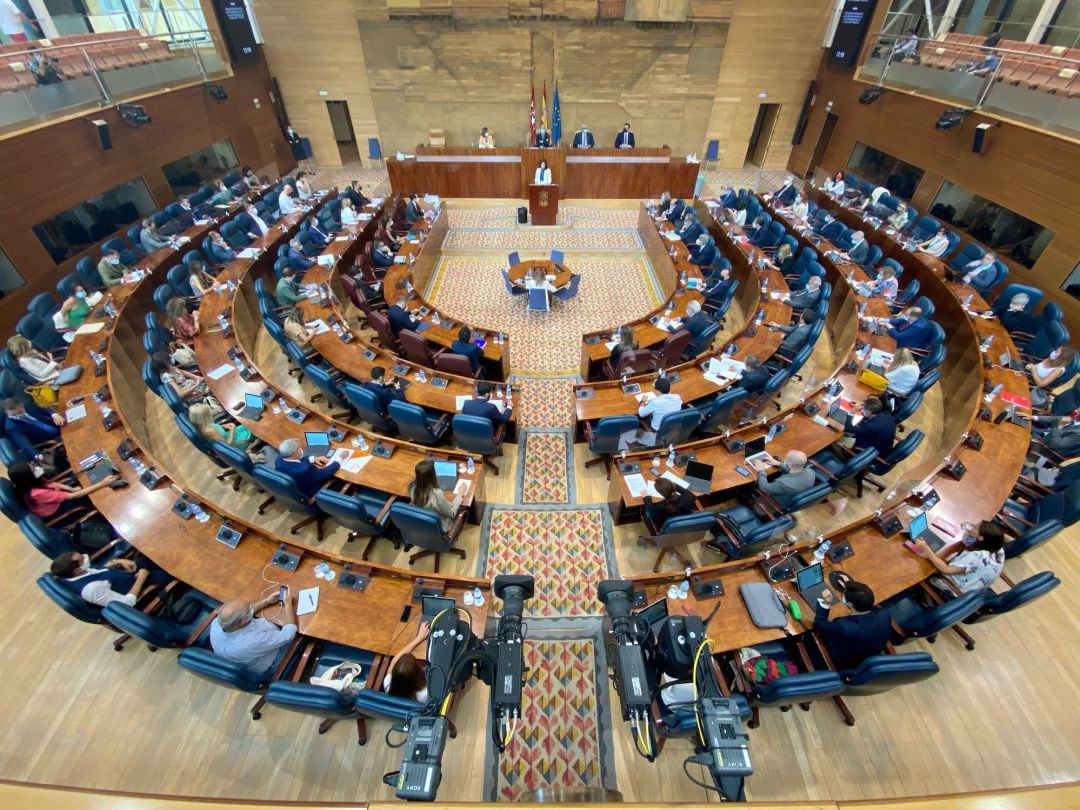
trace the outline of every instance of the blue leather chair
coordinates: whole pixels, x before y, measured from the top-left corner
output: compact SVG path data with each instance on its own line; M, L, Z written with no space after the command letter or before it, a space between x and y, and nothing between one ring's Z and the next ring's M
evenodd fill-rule
M40 576L36 581L37 585L52 601L58 605L67 613L78 620L90 624L103 624L102 608L88 602L65 585L61 584L57 578L49 572Z
M1030 498L1025 502L1015 497L1009 497L993 520L1002 526L1008 534L1018 537L1030 530L1048 523L1056 523L1062 528L1072 526L1080 519L1080 481L1073 481L1065 489L1058 491L1045 491L1040 497ZM1012 543L1007 543L1005 549L1009 558Z
M50 318L59 309L59 305L51 294L45 292L37 294L32 298L27 307L27 312L32 312L43 319Z
M228 469L227 465L216 456L211 442L201 434L184 414L175 414L174 419L179 430L191 444L219 468ZM229 469L225 476L218 475L218 481L234 474Z
M161 386L161 392L162 398L171 411L177 416L187 417L189 412L189 406L187 401L171 386Z
M1044 322L1055 321L1062 321L1064 316L1063 310L1060 305L1055 301L1047 301L1044 305L1040 315Z
M741 504L716 513L720 530L717 540L710 547L725 552L731 559L738 559L756 553L761 545L765 544L796 524L793 515L787 514L771 519L759 515L749 507Z
M346 541L351 542L358 537L365 536L370 538L360 558L366 561L376 541L385 535L398 550L401 546L400 541L394 536L386 536L389 502L385 496L368 491L347 494L327 489L323 489L316 493L315 502L328 516L349 531Z
M25 517L30 514L25 507L18 499L10 482L7 478L0 478L0 512L13 523L18 523Z
M682 553L680 549L703 538L715 525L715 515L708 511L699 511L684 515L673 516L667 519L661 527L656 527L643 510L643 521L650 535L640 539L652 542L658 552L652 571L657 573L666 555L670 553L676 558L682 568L695 567L694 561ZM672 542L672 538L677 535L684 535L686 542L679 545L664 545Z
M918 219L909 233L910 239L916 242L923 242L929 239L938 232L941 226L940 222L933 217L924 215Z
M1051 571L1042 571L1015 584L1007 591L989 596L978 611L964 620L965 625L982 622L1001 614L1015 610L1045 595L1062 583Z
M186 610L188 604L196 606L193 618L181 624L158 615L148 614L119 602L111 602L103 608L102 615L105 621L121 632L147 642L150 651L187 647L189 643L207 645L209 640L209 624L221 604L192 588L175 603L174 611Z
M508 255L508 267L513 267L521 262L520 256L518 252L514 251Z
M181 263L170 268L167 274L167 279L170 285L179 295L190 298L195 296L194 291L190 284L190 272L187 265Z
M890 307L895 312L908 307L914 299L918 296L921 286L918 279L913 278L897 295Z
M346 383L341 390L347 401L356 411L362 419L370 424L374 430L390 435L396 434L398 430L397 425L389 418L380 412L378 400L372 392L354 383Z
M389 519L408 544L417 546L423 550L409 556L409 564L413 565L419 559L430 555L434 556L434 572L438 573L442 553L454 554L465 560L466 550L453 546L457 539L466 521L466 513L464 509L460 511L447 531L443 531L438 513L409 504L396 502L390 506Z
M905 429L902 423L904 422L918 410L922 403L923 395L922 391L912 391L911 394L904 399L894 413L894 417L898 426L898 431L903 432Z
M556 249L552 249L550 256L550 260L555 263L561 263L565 261L565 256L564 251Z
M254 476L259 486L274 496L275 500L285 508L294 513L303 516L302 520L291 527L290 533L294 535L302 528L314 522L316 526L316 539L321 543L324 533L324 523L326 515L318 505L306 499L297 487L293 479L286 475L263 465L254 465Z
M928 352L919 360L920 373L924 375L938 368L945 358L946 354L946 350L944 344L939 342L930 348Z
M356 720L359 745L367 744L367 735L364 712L357 708L355 699L328 687L309 683L302 680L278 680L271 683L266 692L267 703L291 711L322 718L318 734L323 734L339 720ZM320 649L308 677L322 675L345 661L363 665L361 677L370 677L374 658L372 653L344 645L325 643Z
M1065 345L1069 339L1068 329L1059 321L1051 321L1045 323L1040 331L1029 341L1023 347L1024 358L1029 361L1040 361L1045 359L1052 351Z
M444 413L437 416L431 416L420 406L412 403L401 401L392 401L389 406L389 416L396 424L403 438L425 445L435 445L441 443L444 439L450 426L450 419L448 414Z
M1008 308L1009 304L1014 296L1022 293L1028 296L1028 303L1023 311L1032 314L1044 297L1043 290L1034 286L1014 282L1005 286L998 295L994 303L993 311L999 315ZM980 257L976 256L970 262Z
M691 341L687 346L686 351L686 355L691 358L695 358L712 345L715 338L721 327L719 320L716 320L703 330L697 341Z
M511 296L527 295L527 288L515 286L509 279L508 271L504 269L500 271L507 291Z
M809 711L811 703L816 700L825 700L838 695L844 691L844 683L837 673L827 670L788 674L767 684L755 684L747 681L739 674L740 687L750 704L753 713L747 725L752 729L760 725L759 708L764 707L778 707L785 712L797 703L804 711ZM760 654L778 660L789 659L783 644L778 641L754 646Z
M215 655L212 651L199 647L188 647L181 652L177 660L179 665L198 677L221 686L252 694L261 694L265 692L270 682L286 674L302 641L298 635L289 647L272 675L268 677L254 675L242 666ZM261 716L261 711L266 702L266 697L260 697L251 710L252 720L258 720Z
M81 257L76 264L76 272L91 289L99 289L104 287L104 282L97 270L96 263L89 257Z
M922 442L925 437L924 433L918 429L914 429L894 446L893 450L885 456L875 456L866 469L866 475L856 476L857 496L861 498L863 493L863 482L868 483L875 487L879 492L883 492L885 488L882 483L869 477L870 474L877 476L886 475L901 461L907 458Z
M941 377L941 373L939 369L933 369L923 375L918 381L912 393L920 393L924 394L932 387L940 381Z
M919 308L922 312L923 316L931 319L935 311L935 307L932 301L925 295L919 295L911 305Z
M926 638L931 644L935 641L938 634L944 630L951 628L964 639L967 651L974 650L975 642L958 625L982 607L990 591L984 589L969 592L939 604L927 606L913 596L911 591L899 595L883 603L892 618L894 625L893 643L902 644L914 638Z
M756 511L768 517L777 517L783 514L792 514L803 508L816 504L830 495L835 489L830 481L821 482L791 498L786 504L780 505L770 497L760 490L755 492L753 496L753 504Z
M555 291L552 296L564 302L568 301L577 295L581 277L580 274L572 274L569 283L565 288Z
M870 245L863 261L856 264L865 269L874 269L882 257L882 251L877 245Z
M656 446L665 448L669 445L680 445L686 443L700 424L702 417L701 412L695 408L685 408L679 411L668 414L662 417L659 427L656 432L656 438L654 442Z
M214 441L211 445L216 456L229 466L236 474L232 480L233 491L237 491L242 481L254 485L259 493L265 492L255 477L255 464L247 452L221 441ZM271 496L258 506L259 514L263 514L265 510L275 499Z
M606 465L608 479L610 479L610 469L612 456L620 452L619 439L625 432L638 430L638 418L631 415L602 417L594 423L588 422L584 423L585 436L590 450L599 456L586 462L586 468L602 463Z
M156 312L149 310L144 315L144 325L147 330L153 332L158 343L165 344L171 343L174 339L172 332L162 323Z
M991 279L977 284L973 282L971 286L982 293L987 294L1004 281L1007 276L1009 271L1007 266L1001 260L995 260L994 263L995 272Z
M726 429L733 408L750 395L740 386L734 386L721 392L710 402L699 409L702 415L702 421L697 429L703 432L718 432Z
M468 453L481 454L483 463L498 474L499 470L491 458L502 455L501 446L505 432L505 423L496 424L484 417L459 414L453 415L451 423L456 446Z
M810 466L818 481L822 483L828 483L835 489L848 479L862 472L872 462L876 455L876 451L872 448L864 448L853 455L841 457L827 448L808 458Z
M353 410L335 379L328 370L321 365L306 362L302 367L304 373L320 392L311 397L312 403L322 397L329 407L336 409L336 412L330 415L335 419L346 419L352 416ZM302 351L290 342L287 346L287 353L290 353L288 347L290 346L303 356Z
M898 687L920 682L936 675L941 669L927 652L900 654L884 654L867 657L858 667L838 673L845 686L843 694L834 696L833 699L849 727L855 725L855 718L845 703L845 698L879 694Z
M128 267L132 267L138 262L140 258L146 255L145 251L142 249L140 240L138 234L130 246L118 237L108 240L102 244L102 253L108 250L113 249L117 250L122 264ZM135 226L138 231L141 231L141 226Z

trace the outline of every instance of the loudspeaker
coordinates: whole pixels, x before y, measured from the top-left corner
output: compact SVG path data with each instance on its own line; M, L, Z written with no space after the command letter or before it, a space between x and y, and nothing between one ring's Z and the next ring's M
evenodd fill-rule
M523 206L518 208L517 217L518 215L518 224L527 224L528 218L528 208Z
M98 134L102 150L111 150L112 144L108 124L104 119L92 119L91 123L96 127Z
M977 154L981 154L986 146L985 141L988 131L992 125L988 123L981 123L976 126L973 137L972 152Z

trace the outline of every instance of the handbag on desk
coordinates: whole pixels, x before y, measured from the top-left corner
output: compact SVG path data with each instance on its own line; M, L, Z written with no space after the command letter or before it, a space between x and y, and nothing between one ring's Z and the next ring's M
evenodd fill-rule
M888 380L882 375L869 369L864 369L859 375L858 382L868 387L877 392L884 392L888 386Z

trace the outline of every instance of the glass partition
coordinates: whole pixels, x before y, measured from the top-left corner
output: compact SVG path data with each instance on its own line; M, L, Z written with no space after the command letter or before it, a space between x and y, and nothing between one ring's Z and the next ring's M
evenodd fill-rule
M25 279L15 266L2 248L0 248L0 294L5 294L15 290L25 285Z
M230 139L225 139L169 163L162 167L162 171L170 185L177 195L194 191L201 185L224 174L240 165Z
M857 141L847 165L849 171L878 186L885 186L896 196L906 200L912 197L924 173L923 169L916 167L866 144Z
M34 226L33 231L57 265L88 247L108 237L119 229L132 224L156 210L156 204L142 177L136 177L88 200L65 210Z
M928 213L968 234L975 239L1025 267L1031 268L1054 235L1054 231L949 181L944 181Z

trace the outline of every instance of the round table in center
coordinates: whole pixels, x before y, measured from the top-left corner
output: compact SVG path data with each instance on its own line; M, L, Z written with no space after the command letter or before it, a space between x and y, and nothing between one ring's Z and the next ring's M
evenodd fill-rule
M533 269L538 267L543 269L546 275L555 275L552 284L559 290L569 283L571 276L571 272L564 264L542 259L522 261L510 267L508 271L508 277L513 284L520 287L525 287L525 278Z

